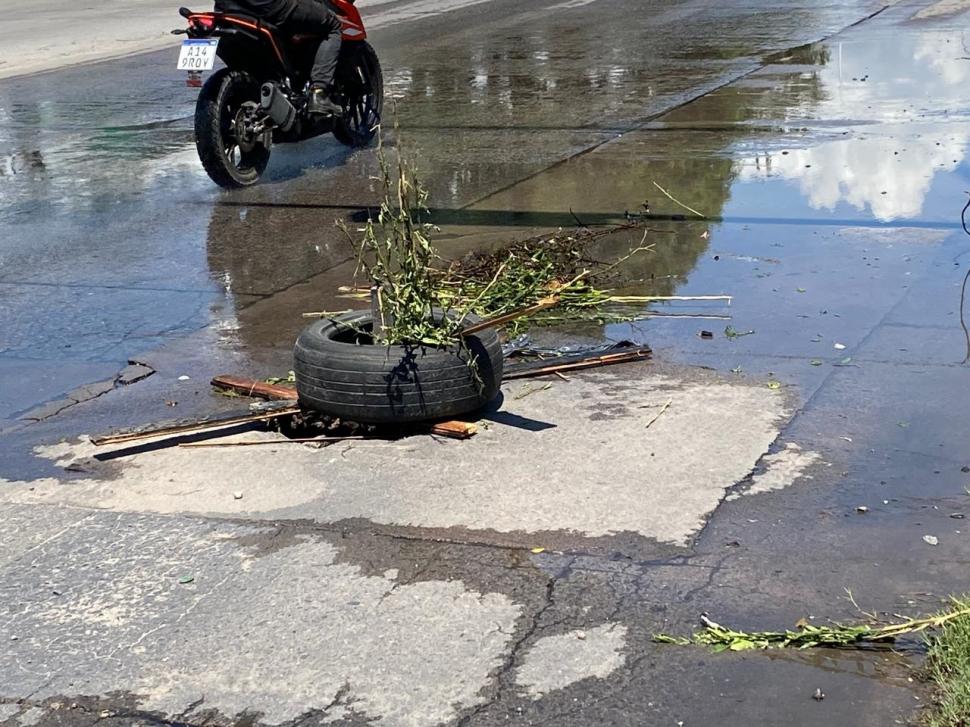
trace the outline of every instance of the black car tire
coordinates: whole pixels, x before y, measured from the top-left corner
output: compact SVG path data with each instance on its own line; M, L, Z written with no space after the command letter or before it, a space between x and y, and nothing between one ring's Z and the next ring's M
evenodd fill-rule
M366 424L408 423L453 418L479 410L497 396L502 379L503 359L501 344L496 332L490 329L464 338L465 345L442 348L398 345L384 346L358 341L369 338L361 331L369 331L373 320L369 311L357 311L317 321L304 330L297 341L294 352L294 373L301 406L324 414Z

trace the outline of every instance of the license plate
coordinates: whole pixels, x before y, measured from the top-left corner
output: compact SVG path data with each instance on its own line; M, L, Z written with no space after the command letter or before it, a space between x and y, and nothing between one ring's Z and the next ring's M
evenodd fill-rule
M178 70L195 71L211 70L214 66L218 39L187 39L182 42L177 66Z

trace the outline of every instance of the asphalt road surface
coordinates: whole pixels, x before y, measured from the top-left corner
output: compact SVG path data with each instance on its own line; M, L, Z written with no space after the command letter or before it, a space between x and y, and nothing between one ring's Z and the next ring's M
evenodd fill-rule
M304 312L347 305L335 292L353 280L353 252L334 220L353 222L376 200L374 150L350 152L329 138L275 150L264 181L247 191L219 191L201 171L191 137L194 92L175 69L176 48L0 80L0 645L0 724L7 725L600 725L888 725L912 720L929 695L916 677L921 645L909 641L890 651L721 654L653 643L656 632L688 634L702 612L741 629L773 629L861 617L846 593L887 618L935 610L948 594L966 591L968 480L964 435L970 425L959 298L970 242L961 229L970 127L963 3L696 2L415 0L364 7L386 78L391 145L407 150L422 171L446 256L558 226L605 225L649 204L645 228L609 236L592 254L615 258L647 238L655 248L621 267L616 285L637 294L733 295L733 303L652 305L635 324L575 325L535 332L538 341L558 344L627 339L653 346L654 360L552 380L551 388L509 381L472 441L445 443L426 436L310 449L258 430L233 436L276 444L225 449L96 449L88 434L241 409L246 402L212 394L212 374L284 375ZM61 25L50 41L60 50L75 33Z

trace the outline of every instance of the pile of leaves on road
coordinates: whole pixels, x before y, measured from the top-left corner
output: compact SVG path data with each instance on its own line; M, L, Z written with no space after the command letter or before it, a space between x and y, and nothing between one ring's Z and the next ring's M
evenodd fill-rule
M866 623L850 625L833 624L816 626L802 621L795 630L745 632L725 627L713 621L706 616L701 617L703 629L688 637L680 637L657 633L653 638L654 642L682 645L702 645L710 648L711 652L742 651L790 648L803 649L817 647L851 647L865 644L890 643L899 638L946 628L958 623L970 636L970 601L954 599L950 606L942 612L925 617L882 626Z
M634 255L650 252L653 245L644 245L646 234L638 246L619 259L607 262L596 260L587 254L590 245L599 238L638 227L631 223L596 231L584 228L568 232L564 230L511 243L491 252L478 252L449 265L442 278L447 295L458 305L470 302L472 312L482 317L499 316L534 305L552 295L559 299L556 306L515 322L508 327L510 334L515 334L528 323L547 323L581 320L594 320L600 323L635 320L651 298L644 296L617 296L613 291L598 287L611 271Z
M477 253L457 261L445 262L430 241L437 229L428 221L427 192L402 153L393 167L382 146L378 150L383 198L378 212L356 234L344 228L356 246L358 285L341 291L345 296L363 300L370 299L380 318L373 334L376 344L417 343L447 346L457 341L470 315L488 319L519 311L543 301L555 300L555 306L532 317L530 322L590 319L606 322L635 320L649 297L618 296L594 284L630 256L649 252L653 247L642 243L622 258L608 262L594 260L585 253L591 243L598 238L640 225L637 221L595 232L584 228L571 232L561 231L511 243L494 251ZM509 332L515 334L525 323L525 318L509 323Z
M839 648L843 649L892 644L904 637L923 636L929 652L921 675L933 685L934 699L919 723L931 727L961 727L970 724L970 595L952 598L946 608L936 614L885 625L875 623L875 614L865 613L871 622L848 625L837 624L814 626L802 620L794 630L770 631L744 631L727 628L702 615L703 629L688 637L657 634L652 638L655 642L679 645L700 645L708 648L714 653L777 649ZM825 698L818 689L816 699Z

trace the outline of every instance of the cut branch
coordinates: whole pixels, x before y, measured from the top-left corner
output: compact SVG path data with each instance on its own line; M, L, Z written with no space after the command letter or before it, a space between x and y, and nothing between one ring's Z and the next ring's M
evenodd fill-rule
M140 432L110 435L92 438L92 443L96 446L103 446L138 442L149 439L193 434L250 423L269 421L301 413L300 407L286 407L286 408L240 416L235 416L156 428Z
M531 315L556 306L560 304L561 300L557 295L552 297L544 298L534 305L505 314L465 327L461 332L463 336L467 336L488 329L501 326L507 323L526 316Z

